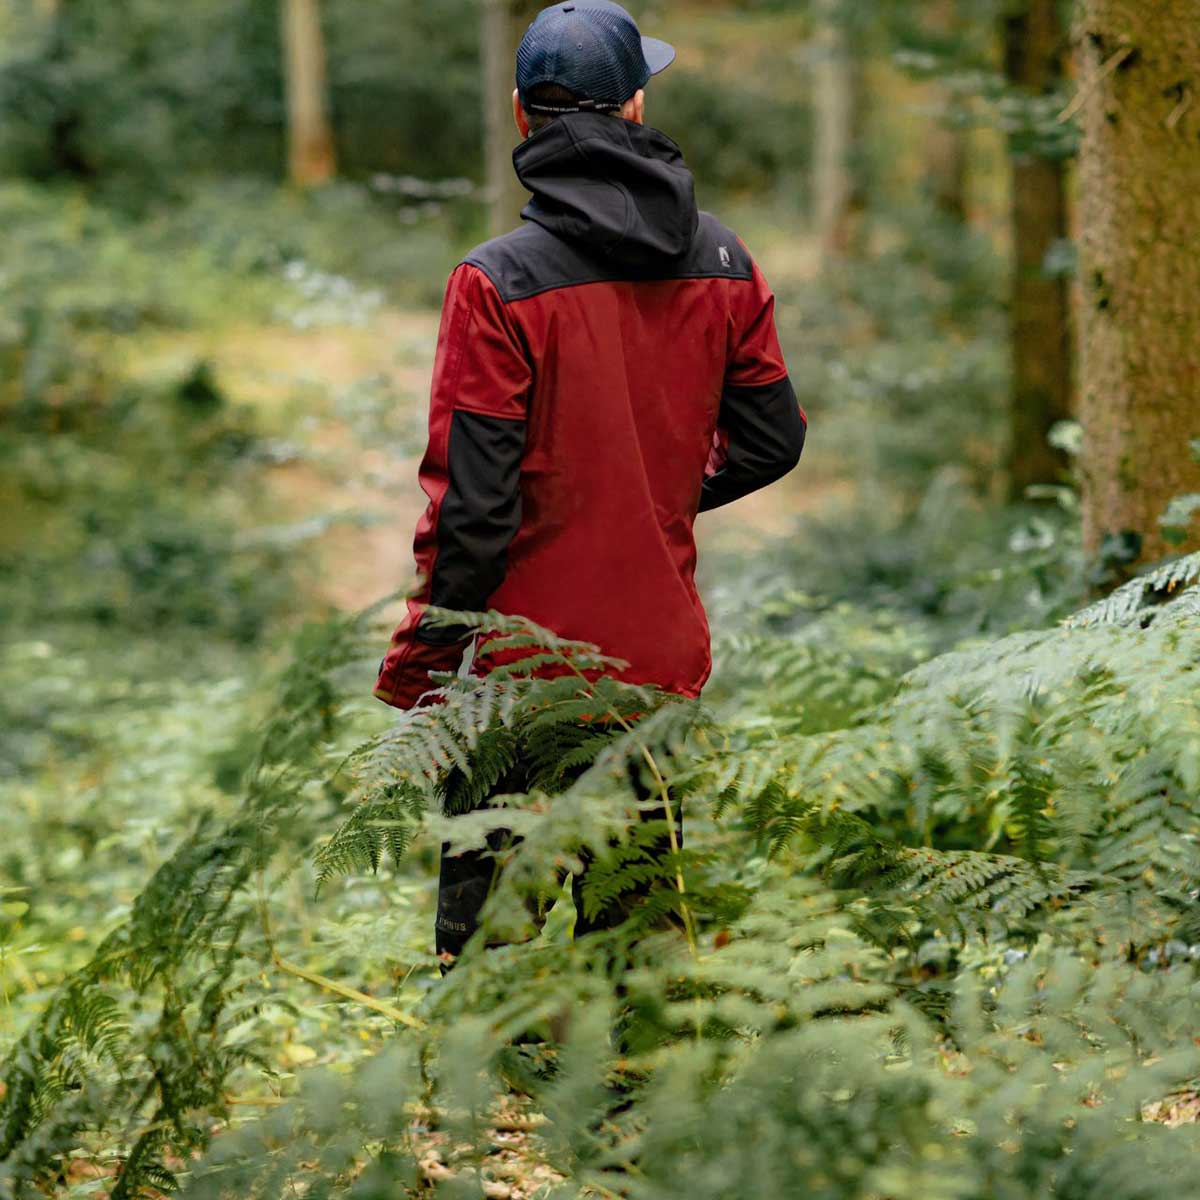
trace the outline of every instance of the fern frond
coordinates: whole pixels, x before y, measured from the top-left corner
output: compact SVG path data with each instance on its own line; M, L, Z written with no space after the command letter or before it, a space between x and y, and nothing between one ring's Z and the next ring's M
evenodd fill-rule
M1067 628L1084 628L1107 625L1129 625L1139 623L1145 619L1148 607L1153 603L1159 604L1200 580L1200 552L1196 552L1172 560L1120 586L1103 599L1072 615L1065 623ZM1189 603L1195 604L1195 596L1188 596Z
M360 803L315 856L318 888L336 875L358 870L378 871L385 848L397 862L406 852L426 812L426 794L409 784L397 783L384 790L378 799Z

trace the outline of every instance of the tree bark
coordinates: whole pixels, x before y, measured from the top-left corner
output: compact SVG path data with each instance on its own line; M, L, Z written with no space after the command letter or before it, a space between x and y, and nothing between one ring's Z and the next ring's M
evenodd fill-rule
M485 139L485 181L490 232L494 237L507 232L517 225L528 194L516 178L511 156L518 137L511 114L511 94L515 85L515 52L525 31L541 5L535 0L484 0L481 29L481 51L483 82L483 120Z
M838 0L816 0L815 56L813 70L814 143L813 158L813 225L825 258L834 258L849 252L857 239L859 221L864 203L861 173L858 168L864 108L862 65L857 55L853 53L839 11Z
M1059 482L1070 466L1064 454L1050 446L1047 438L1053 425L1072 416L1071 336L1068 283L1063 274L1046 269L1050 249L1068 236L1066 164L1060 159L1045 158L1014 139L1010 147L1012 162L1012 195L1011 220L1013 259L1010 292L1011 441L1008 464L1010 494L1019 500L1031 485ZM1011 86L1033 97L1055 91L1062 83L1065 34L1058 17L1058 0L1026 0L1023 9L1005 19L1006 76Z
M325 50L317 0L283 0L282 20L287 98L288 166L290 181L302 187L314 186L328 181L336 172L336 159L333 135L328 113Z
M1081 204L1083 494L1085 543L1095 551L1110 537L1123 538L1145 562L1177 549L1200 548L1200 533L1194 520L1182 548L1166 540L1158 520L1172 496L1200 492L1200 469L1189 453L1188 440L1200 437L1200 13L1200 0L1081 0L1075 30L1082 94Z

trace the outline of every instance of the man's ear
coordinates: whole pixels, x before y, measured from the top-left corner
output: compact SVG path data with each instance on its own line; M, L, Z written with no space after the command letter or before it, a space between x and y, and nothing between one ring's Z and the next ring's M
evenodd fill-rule
M514 89L512 95L514 120L521 138L528 138L530 129L527 115L522 107L518 90Z
M639 89L622 107L619 115L624 119L640 125L644 125L645 111L645 94L643 89Z

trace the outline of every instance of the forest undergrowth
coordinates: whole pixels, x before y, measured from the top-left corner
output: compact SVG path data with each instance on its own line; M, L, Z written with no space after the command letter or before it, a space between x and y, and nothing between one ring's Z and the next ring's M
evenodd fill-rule
M1181 557L1121 586L1085 573L1069 488L1041 508L993 510L981 498L1000 359L987 272L887 259L829 284L855 321L807 322L831 305L816 284L786 295L788 345L807 347L797 383L864 489L854 510L812 520L765 553L711 555L706 589L717 667L702 704L614 682L599 652L497 614L471 614L486 639L536 655L478 681L444 677L444 703L393 719L368 694L387 626L381 608L309 621L283 654L274 626L294 607L294 544L247 537L275 431L227 397L203 365L160 388L98 370L82 331L129 322L182 327L211 317L179 307L152 270L129 277L123 297L68 287L3 330L6 496L47 536L2 547L14 581L0 591L10 635L2 668L0 969L4 992L0 1196L394 1197L400 1195L1020 1199L1192 1195L1200 1184L1195 1127L1183 1120L1200 1074L1197 1022L1200 556ZM484 930L444 980L431 951L432 875L441 839L476 847L497 827L522 835L503 851ZM262 320L277 302L283 263L264 228L230 244L215 226L188 267L209 287L232 272ZM575 940L568 874L592 859L582 903L601 907L639 885L650 895L622 927ZM686 840L662 861L649 853L662 831L639 811L639 793L684 809ZM531 766L530 790L468 813L518 758ZM917 485L884 506L872 462ZM896 303L891 277L902 268L920 302Z
M734 712L615 682L595 650L493 613L471 617L493 648L533 654L480 680L443 677L444 703L407 714L363 743L348 685L377 646L378 623L367 616L309 628L280 682L276 709L261 730L240 803L226 818L200 820L86 964L67 978L10 1053L5 1072L3 1148L7 1192L35 1196L85 1130L129 1139L114 1197L183 1184L185 1196L279 1196L299 1177L307 1195L383 1196L426 1185L448 1195L484 1195L505 1098L527 1097L536 1153L557 1181L543 1195L787 1195L908 1197L1147 1196L1200 1184L1194 1129L1148 1120L1152 1105L1188 1088L1200 1071L1195 1019L1200 928L1196 896L1200 727L1196 683L1199 555L1166 566L1048 629L1019 633L905 668L905 647L834 612L783 634L747 635L736 655L770 669ZM446 980L374 996L287 960L272 917L289 874L310 855L321 883L403 862L415 838L447 837L466 849L499 827L522 835L504 851L485 926ZM392 1027L380 1051L350 1068L307 1071L265 1117L227 1127L239 1082L262 1075L270 1039L236 1034L272 994L270 976L291 976L372 1011ZM553 902L584 852L593 858L582 901L598 907L649 881L648 899L616 930L571 940L569 913L533 937L529 901ZM685 806L688 842L657 863L649 849L663 830L640 818L630 769L652 796ZM469 811L517 758L532 765L530 791L464 816ZM431 1125L447 1133L443 1182L421 1184L419 1131Z

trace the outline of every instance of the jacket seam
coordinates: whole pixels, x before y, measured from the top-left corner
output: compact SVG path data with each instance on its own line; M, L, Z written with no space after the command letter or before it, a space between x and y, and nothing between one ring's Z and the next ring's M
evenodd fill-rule
M667 275L645 276L630 276L624 275L582 278L559 281L525 291L507 294L482 264L467 258L466 263L477 268L488 277L504 303L513 303L552 291L599 283L618 283L669 282L679 280L722 279L748 282L754 280L751 273L712 272L690 272Z
M778 383L790 378L790 374L786 368L778 376L752 384L739 384L723 383L723 391L752 391Z

